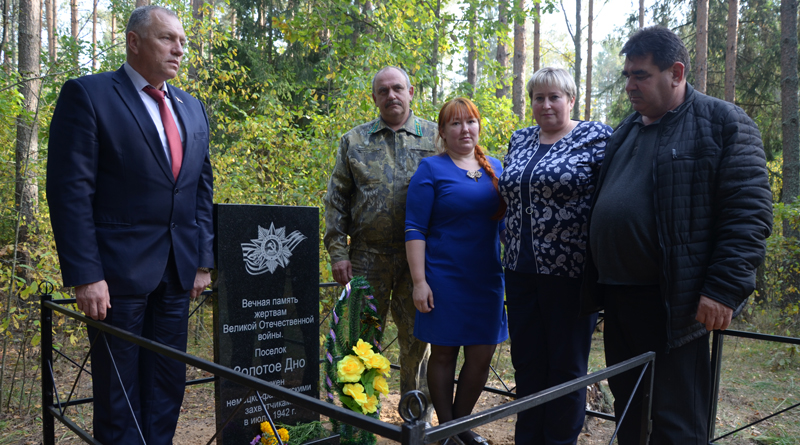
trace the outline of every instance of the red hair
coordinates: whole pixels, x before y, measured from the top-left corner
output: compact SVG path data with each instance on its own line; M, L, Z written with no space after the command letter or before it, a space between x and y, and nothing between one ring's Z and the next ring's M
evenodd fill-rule
M471 117L477 119L479 126L479 136L482 127L480 114L475 104L469 99L465 97L457 97L444 104L439 112L438 121L439 136L441 145L440 150L445 153L446 149L445 143L441 143L441 135L444 131L446 124L458 117ZM498 178L480 145L476 145L474 151L474 155L480 166L491 178L494 187L500 199L498 211L491 218L498 221L503 218L507 209L507 205L500 193L498 183Z

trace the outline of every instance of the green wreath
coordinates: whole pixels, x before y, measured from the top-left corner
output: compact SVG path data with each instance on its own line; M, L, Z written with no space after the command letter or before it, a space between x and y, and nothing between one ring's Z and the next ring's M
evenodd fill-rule
M363 276L353 278L345 288L332 313L330 330L326 337L325 371L326 399L329 403L334 403L337 395L342 404L353 411L379 419L380 403L374 384L376 379L383 379L378 367L370 368L371 362L352 372L347 380L340 380L339 363L346 358L356 367L361 365L361 361L353 358L360 356L359 349L366 354L372 354L370 346L380 353L383 327L375 305L374 290ZM374 434L331 419L332 426L341 436L342 444L367 445L377 443ZM374 397L374 412L367 413L361 404L354 399L352 391L353 385L346 382L354 383L364 391L363 397ZM378 354L375 360L385 360L385 368L379 368L388 374L389 361Z

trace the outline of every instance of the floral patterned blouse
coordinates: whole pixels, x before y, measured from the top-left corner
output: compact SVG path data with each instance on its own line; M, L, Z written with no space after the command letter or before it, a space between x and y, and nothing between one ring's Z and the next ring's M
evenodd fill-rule
M588 121L578 123L574 129L557 142L533 166L529 165L539 146L539 126L530 127L516 131L509 142L509 149L504 161L504 170L499 179L500 192L509 207L505 217L506 231L506 243L503 266L518 272L546 274L578 278L583 270L587 241L587 225L590 207L607 141L612 132L610 127L601 123ZM534 260L518 262L521 256ZM521 255L521 249L528 249Z

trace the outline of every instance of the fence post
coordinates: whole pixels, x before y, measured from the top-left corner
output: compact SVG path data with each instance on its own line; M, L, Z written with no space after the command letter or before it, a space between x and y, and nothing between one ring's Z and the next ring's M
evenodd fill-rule
M646 445L649 443L649 439L652 427L651 412L652 414L652 399L655 359L655 355L653 361L643 365L646 366L645 373L641 381L642 385L641 389L642 393L641 432L641 436L640 441L641 445Z
M715 435L715 429L717 409L717 405L719 398L719 389L721 377L721 369L723 345L724 333L717 331L712 331L712 338L711 363L712 379L710 407L708 423L708 438L707 442L710 444Z
M404 422L402 426L402 435L401 444L406 445L424 445L424 439L426 426L426 422L420 421L412 423Z
M42 294L40 300L41 304L40 313L41 342L42 398L42 419L43 445L55 445L54 418L50 412L50 409L53 404L53 379L51 366L52 362L52 310L44 305L44 301L52 301L52 296L49 292Z
M398 412L400 416L404 421L401 433L401 445L424 445L425 430L429 424L423 420L429 407L425 394L417 390L412 390L402 396L398 405Z

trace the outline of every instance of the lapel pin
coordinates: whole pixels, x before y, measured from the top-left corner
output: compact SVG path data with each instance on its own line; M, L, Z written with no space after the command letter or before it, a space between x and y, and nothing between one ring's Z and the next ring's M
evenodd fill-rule
M183 102L180 98L176 96L177 97L175 97L178 102L182 104L183 104Z

